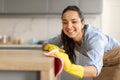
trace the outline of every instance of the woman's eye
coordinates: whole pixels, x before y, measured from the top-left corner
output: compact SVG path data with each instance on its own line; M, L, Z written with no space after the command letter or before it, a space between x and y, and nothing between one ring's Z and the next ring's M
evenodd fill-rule
M78 22L74 21L71 23L75 23L74 24Z
M67 22L63 22L63 24L67 24Z

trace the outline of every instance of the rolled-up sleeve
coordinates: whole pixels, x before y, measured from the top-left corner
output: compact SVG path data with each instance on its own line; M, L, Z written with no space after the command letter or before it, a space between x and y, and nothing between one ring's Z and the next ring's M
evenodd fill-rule
M97 69L98 70L98 76L100 73L103 65L103 54L104 54L104 48L102 48L101 44L96 46L99 46L99 47L97 47L87 52L87 55L88 55L89 59L91 59L88 61L87 65L94 65ZM100 47L101 46L101 47Z
M89 47L89 50L87 52L87 56L89 57L89 61L88 61L87 65L93 65L97 68L98 74L99 75L101 71L103 64L103 60L104 50L105 44L105 40L102 36L98 35L96 35L88 41L87 47Z

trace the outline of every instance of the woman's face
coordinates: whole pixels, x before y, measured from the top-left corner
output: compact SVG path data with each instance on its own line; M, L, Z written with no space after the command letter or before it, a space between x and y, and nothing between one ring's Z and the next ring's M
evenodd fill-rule
M67 36L75 40L79 40L79 38L81 38L82 34L83 36L82 29L84 26L84 21L81 22L81 20L77 12L75 11L71 11L73 10L69 11L68 11L64 13L62 19L63 31Z

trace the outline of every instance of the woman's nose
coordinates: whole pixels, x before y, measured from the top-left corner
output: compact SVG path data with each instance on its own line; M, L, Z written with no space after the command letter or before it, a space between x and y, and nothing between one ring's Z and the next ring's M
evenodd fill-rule
M72 23L70 21L68 24L68 28L71 28L72 27Z

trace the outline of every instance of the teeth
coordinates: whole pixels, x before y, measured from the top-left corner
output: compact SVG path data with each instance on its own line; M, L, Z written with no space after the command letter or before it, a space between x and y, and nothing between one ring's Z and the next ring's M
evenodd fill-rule
M68 30L69 33L73 32L73 30Z

